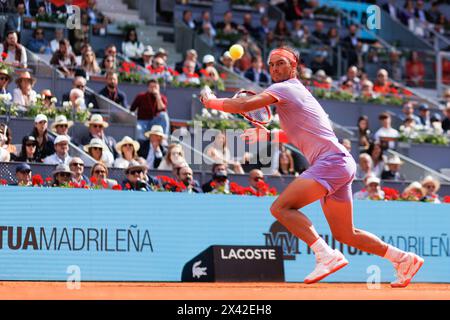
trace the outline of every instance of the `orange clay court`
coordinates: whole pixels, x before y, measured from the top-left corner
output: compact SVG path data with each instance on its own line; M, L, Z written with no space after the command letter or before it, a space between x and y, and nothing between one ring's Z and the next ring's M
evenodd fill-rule
M148 282L122 283L98 282L82 283L79 290L68 290L65 282L8 282L2 281L0 285L0 299L128 299L173 300L212 300L216 299L225 300L231 299L236 300L287 300L310 299L324 300L331 299L400 299L450 299L450 284L413 283L403 289L390 289L389 284L383 283L379 289L368 289L365 283L320 283L312 285L306 285L302 283L184 283L173 282L165 283Z

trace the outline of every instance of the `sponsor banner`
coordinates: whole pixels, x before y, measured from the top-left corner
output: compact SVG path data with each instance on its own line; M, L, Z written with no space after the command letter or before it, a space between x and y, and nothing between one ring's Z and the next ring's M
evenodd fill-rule
M169 193L150 193L84 190L73 189L24 188L7 186L0 188L2 203L0 210L0 280L67 280L69 267L77 266L82 281L180 281L184 265L210 245L283 247L285 280L293 282L300 281L314 268L314 257L305 244L294 237L270 215L269 208L275 198L220 195ZM360 201L355 203L354 225L379 236L389 243L418 254L425 258L425 264L416 277L416 281L433 282L450 282L450 206L445 204L440 205L414 202L386 202ZM373 272L378 272L382 281L394 280L394 270L388 261L336 242L332 237L318 202L301 210L312 220L318 231L330 245L341 250L350 262L348 266L326 279L331 282L365 282ZM223 251L223 257L228 258L251 255L251 252ZM259 251L258 256L268 253Z

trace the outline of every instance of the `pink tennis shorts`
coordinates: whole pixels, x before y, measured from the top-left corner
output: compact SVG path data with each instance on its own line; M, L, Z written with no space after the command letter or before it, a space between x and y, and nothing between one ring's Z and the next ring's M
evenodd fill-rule
M322 158L315 161L316 162L299 176L303 178L315 180L325 187L328 191L327 195L320 202L326 201L326 199L331 199L342 202L352 201L352 191L351 187L356 171L356 163L351 155L343 153L338 153L325 156Z

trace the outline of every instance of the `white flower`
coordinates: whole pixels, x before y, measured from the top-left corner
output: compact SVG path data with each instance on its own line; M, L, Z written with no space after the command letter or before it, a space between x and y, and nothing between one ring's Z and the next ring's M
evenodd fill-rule
M202 111L202 117L211 118L211 114L209 112L206 108L203 108Z
M84 102L84 98L81 97L79 98L75 101L75 103L78 107L79 106L83 104Z
M213 116L217 116L218 114L218 110L214 109L213 110L212 108L211 113Z
M41 100L42 98L41 94L37 94L36 97L37 99Z
M68 101L64 101L62 105L65 109L66 108L70 107L71 103Z
M231 115L228 113L221 111L219 111L220 117L222 119L226 119L230 118Z
M58 101L56 97L52 97L50 101L52 101L50 102L56 104L57 102Z
M7 101L11 101L12 99L12 97L10 93L7 93L5 96L5 100Z
M92 109L93 107L93 103L89 103L88 106L89 109Z

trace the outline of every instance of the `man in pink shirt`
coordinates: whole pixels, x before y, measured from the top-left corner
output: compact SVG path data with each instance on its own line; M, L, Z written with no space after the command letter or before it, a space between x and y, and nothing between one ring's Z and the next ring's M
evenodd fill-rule
M351 187L356 171L356 164L352 157L336 138L327 115L317 101L297 78L298 52L288 47L273 49L269 57L269 70L274 83L260 94L232 99L219 99L209 93L202 93L201 100L206 107L232 113L246 112L274 104L279 115L282 131L272 132L270 136L276 141L293 143L305 156L312 166L305 171L284 190L271 206L271 214L292 233L310 246L316 256L316 267L305 279L305 283L314 283L346 266L348 262L342 253L329 247L325 241L320 237L309 219L298 210L320 199L322 208L334 237L338 241L372 254L386 258L392 262L397 272L397 280L391 283L391 287L406 287L425 261L413 253L405 252L385 243L374 235L353 226L353 208ZM269 138L266 129L262 127L246 130L244 137L251 142Z

